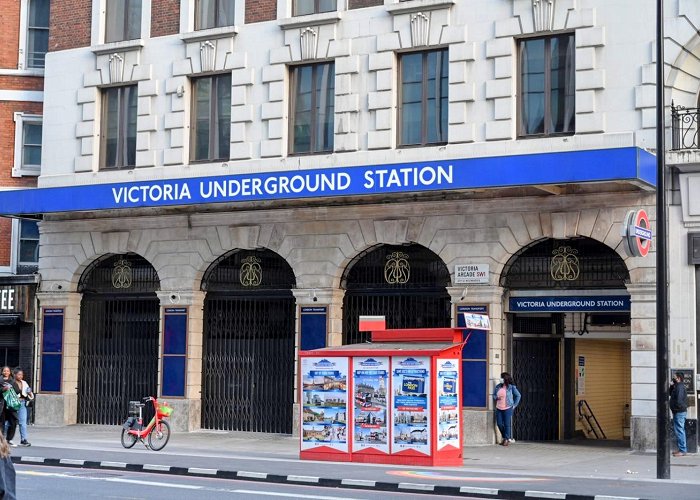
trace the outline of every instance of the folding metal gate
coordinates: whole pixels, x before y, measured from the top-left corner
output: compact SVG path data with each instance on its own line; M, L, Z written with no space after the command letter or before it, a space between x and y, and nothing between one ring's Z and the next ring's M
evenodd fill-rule
M514 436L516 440L537 441L559 440L559 339L527 338L513 339L513 374L516 384L522 395L521 403L515 411L513 420Z
M128 400L139 400L145 396L157 394L158 370L159 300L155 295L117 295L85 294L81 306L79 354L78 409L78 423L112 425L122 423L128 412Z
M293 419L294 386L293 379L294 369L295 301L290 291L284 296L257 295L239 296L208 294L205 300L204 324L205 338L203 358L202 428L212 429L291 434Z

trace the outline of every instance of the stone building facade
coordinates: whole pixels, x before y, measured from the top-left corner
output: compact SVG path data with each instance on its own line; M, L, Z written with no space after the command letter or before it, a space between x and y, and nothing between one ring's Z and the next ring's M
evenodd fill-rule
M607 433L643 450L655 446L655 245L648 257L627 256L620 232L629 211L646 210L654 226L654 104L653 13L631 27L622 21L640 9L636 1L427 0L339 1L331 11L306 1L221 2L223 11L210 19L199 1L135 1L127 31L115 40L112 34L126 26L114 21L109 0L53 4L52 28L80 16L73 34L57 28L51 31L45 107L44 158L39 186L53 195L27 205L44 214L41 230L42 384L46 383L38 418L42 423L114 423L107 414L141 391L159 392L177 408L172 421L181 429L213 428L275 432L298 432L297 353L308 344L305 314L322 313L321 346L362 340L352 325L357 314L385 314L390 327L458 326L462 306L486 307L493 323L480 355L463 361L470 399L462 404L466 442L489 443L495 440L490 393L501 372L511 370L527 396L515 419L517 439L541 439L529 423L541 417L526 399L549 398L546 439L563 439L592 433L576 416L583 398L606 423ZM673 329L672 363L695 365L695 328ZM128 381L116 390L113 382L132 377L124 352L140 357L147 350L153 378L145 387ZM678 64L680 53L668 55L669 85L687 101L698 91ZM410 263L413 278L393 282L379 269L394 258ZM629 391L610 402L602 389L613 364ZM669 19L700 19L700 8L680 0L668 3ZM464 285L457 271L471 265L489 269L485 279ZM694 36L678 21L667 34L682 47ZM118 122L127 135L111 130L112 102L130 118ZM672 259L675 280L692 290L688 270ZM284 408L269 426L255 406ZM695 308L681 300L679 317L696 318ZM267 368L257 371L240 360L250 354ZM519 302L574 305L519 307ZM525 362L542 356L544 370ZM276 366L281 374L275 381L265 377ZM135 304L153 304L146 314Z

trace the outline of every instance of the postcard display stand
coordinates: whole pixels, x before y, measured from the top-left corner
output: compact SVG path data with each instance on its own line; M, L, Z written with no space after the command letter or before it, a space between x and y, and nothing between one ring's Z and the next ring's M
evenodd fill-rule
M339 346L301 352L301 459L415 465L462 465L461 368L462 329L439 328L435 329L406 329L373 331L371 343Z

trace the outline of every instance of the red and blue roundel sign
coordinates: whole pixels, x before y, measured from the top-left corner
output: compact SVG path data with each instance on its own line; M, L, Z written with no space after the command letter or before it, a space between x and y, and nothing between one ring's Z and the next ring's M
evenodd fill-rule
M648 253L651 247L652 234L650 222L647 214L645 210L642 209L634 211L630 211L626 216L622 231L626 249L629 255L633 257L645 257Z

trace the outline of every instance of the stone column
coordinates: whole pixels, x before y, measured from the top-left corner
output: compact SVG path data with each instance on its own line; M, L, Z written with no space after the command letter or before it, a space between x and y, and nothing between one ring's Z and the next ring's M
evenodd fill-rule
M174 410L170 421L174 431L189 431L201 429L202 358L203 346L203 304L206 293L199 291L157 291L161 306L161 323L159 337L159 357L162 353L163 335L163 326L162 319L165 308L182 307L188 307L187 334L187 354L185 398L166 398L168 404L172 406ZM162 373L162 361L159 365L159 394L161 393Z
M505 370L505 355L507 347L505 333L505 318L503 306L503 299L504 291L502 287L490 285L476 285L468 287L448 287L447 290L450 295L453 306L453 325L457 325L456 309L458 305L487 305L489 309L489 315L491 323L491 330L488 336L488 372L487 401L488 409L462 409L464 443L468 445L485 444L493 444L495 440L493 406L490 396L490 391L499 377L501 372Z
M299 402L301 398L301 389L298 385L300 369L299 358L299 352L301 344L300 318L299 313L301 307L316 307L323 306L327 307L327 327L326 346L342 346L342 335L343 313L342 308L345 291L341 289L321 288L300 288L291 290L296 300L296 311L295 358L298 362L295 364L294 383L295 402L293 412L293 436L299 436L301 407Z
M656 291L654 283L637 283L626 285L631 297L631 382L632 386L631 397L631 448L638 450L651 450L656 448L656 424L657 420L656 395Z
M77 401L80 315L81 293L69 292L51 291L53 292L37 292L40 308L60 308L64 310L63 352L62 363L62 385L60 394L37 394L37 398L35 410L35 421L37 425L56 426L73 424L77 423ZM41 313L38 326L40 333L39 344L35 347L41 352L43 329L43 313ZM35 390L40 392L42 372L40 367L38 379L35 383Z

